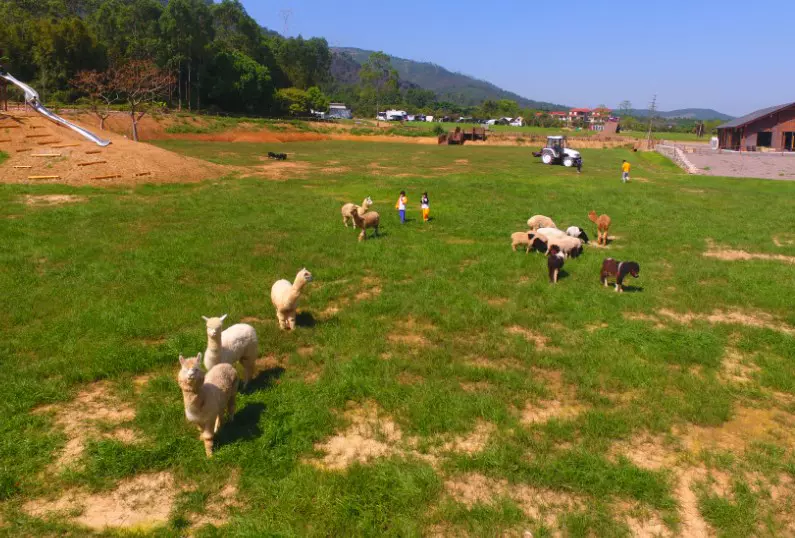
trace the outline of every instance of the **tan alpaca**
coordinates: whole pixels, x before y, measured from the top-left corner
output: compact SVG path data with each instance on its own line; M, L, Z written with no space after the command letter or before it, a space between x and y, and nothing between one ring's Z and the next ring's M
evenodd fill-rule
M524 246L526 250L526 253L529 253L533 243L529 236L533 232L532 230L525 232L518 232L511 234L512 248L513 251L516 252L518 246Z
M611 219L608 215L604 214L597 216L595 211L591 211L588 216L589 219L597 225L598 237L598 244L602 244L607 245L608 239L608 233L611 222Z
M228 314L219 317L210 317L202 316L206 323L206 330L208 339L204 357L204 366L208 372L218 364L223 363L233 364L239 361L244 370L244 388L254 375L255 363L258 357L258 339L255 329L249 324L235 324L223 331L223 324Z
M364 208L359 207L352 215L356 227L362 230L359 236L359 241L363 241L367 238L366 231L369 228L374 228L374 236L378 236L378 230L380 222L380 217L379 213L373 211L365 212Z
M341 211L343 222L346 228L351 221L355 230L356 229L356 225L353 217L353 213L360 207L355 204L351 203L347 203L342 206ZM364 208L365 213L373 204L372 200L369 196L363 200L361 207Z
M295 281L291 283L287 280L280 280L273 284L271 292L271 296L272 302L276 310L277 318L281 329L290 330L295 329L296 322L297 304L301 294L302 290L307 283L312 281L312 275L308 270L304 268L296 275Z
M199 353L195 358L185 359L181 354L179 358L181 366L177 380L183 394L186 419L197 426L201 433L200 437L204 443L207 457L212 457L214 436L220 429L224 422L224 417L228 412L228 419L232 421L235 411L235 401L238 384L238 376L234 367L226 363L219 364L214 367L205 375L200 366L203 354Z

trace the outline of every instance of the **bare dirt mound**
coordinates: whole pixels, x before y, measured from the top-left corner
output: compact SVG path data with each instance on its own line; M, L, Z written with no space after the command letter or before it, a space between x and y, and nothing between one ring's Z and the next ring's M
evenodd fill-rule
M135 143L121 136L99 131L91 124L84 125L90 130L110 139L113 143L104 149L86 140L70 130L31 113L15 113L0 116L0 148L11 156L2 167L0 182L9 183L60 183L98 186L123 184L191 182L220 177L231 172L230 168L180 155L143 143Z

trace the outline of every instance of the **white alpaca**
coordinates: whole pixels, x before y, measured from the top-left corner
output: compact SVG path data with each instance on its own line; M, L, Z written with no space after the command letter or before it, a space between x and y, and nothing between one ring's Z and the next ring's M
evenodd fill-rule
M529 219L527 223L529 228L534 231L540 228L557 228L554 222L548 217L541 215L535 215Z
M272 302L276 310L277 318L281 329L290 330L295 329L296 319L297 304L301 294L302 290L307 283L312 281L312 274L305 268L297 273L294 283L292 283L287 280L280 280L274 283L271 290L271 296Z
M205 321L208 340L204 358L204 366L208 372L221 363L233 364L239 360L244 369L244 388L253 376L255 365L258 355L258 341L256 331L250 324L236 324L223 331L223 323L227 316L225 313L223 316L210 318L202 316Z
M177 379L183 394L186 419L197 426L201 433L200 437L204 443L207 457L212 457L214 436L224 423L224 416L228 413L228 419L232 421L235 411L235 401L238 383L237 372L233 366L223 363L210 370L206 376L199 366L203 357L200 352L195 358L185 359L181 354L179 358L181 366Z
M355 230L356 228L356 224L353 217L353 213L360 207L355 204L351 203L347 203L341 207L341 211L343 222L346 228L348 225L348 221L352 222ZM361 206L365 212L374 204L372 200L369 196L364 199Z

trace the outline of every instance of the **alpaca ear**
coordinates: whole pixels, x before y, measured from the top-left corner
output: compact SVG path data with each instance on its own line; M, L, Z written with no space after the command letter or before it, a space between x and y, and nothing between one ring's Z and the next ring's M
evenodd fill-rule
M199 352L196 358L198 364L201 364L202 362L202 354L203 353Z
M209 318L205 316L201 316L203 320L208 321L209 319Z
M185 358L180 353L179 358L180 365L184 367L185 363Z
M225 314L220 317L221 322L222 321L223 321L227 318L228 314Z

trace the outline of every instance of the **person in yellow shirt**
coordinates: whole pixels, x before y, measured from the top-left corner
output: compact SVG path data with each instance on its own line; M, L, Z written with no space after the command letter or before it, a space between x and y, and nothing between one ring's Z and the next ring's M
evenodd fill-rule
M398 199L394 208L398 209L400 218L401 224L405 224L406 212L406 208L408 203L408 199L406 195L405 191L401 191Z
M624 160L623 159L622 168L622 182L625 183L629 181L630 179L630 175L631 165L628 161Z

